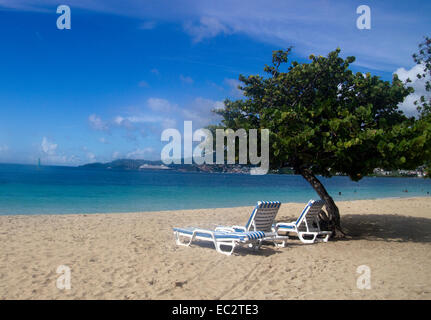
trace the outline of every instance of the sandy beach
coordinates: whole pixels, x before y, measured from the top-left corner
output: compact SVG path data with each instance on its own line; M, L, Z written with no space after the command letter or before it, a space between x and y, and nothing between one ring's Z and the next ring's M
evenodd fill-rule
M271 245L263 246L259 253L240 247L232 257L218 254L211 245L199 243L187 248L175 246L172 230L173 226L195 226L213 228L218 225L244 224L253 207L111 214L8 216L0 216L0 299L431 299L431 198L403 198L338 202L344 228L351 235L348 239L304 246L297 240L289 240L287 248L277 248ZM295 219L303 207L303 203L283 204L276 221L289 221ZM59 265L67 265L71 271L71 290L59 290L56 286ZM357 289L357 267L367 265L371 271L371 289Z

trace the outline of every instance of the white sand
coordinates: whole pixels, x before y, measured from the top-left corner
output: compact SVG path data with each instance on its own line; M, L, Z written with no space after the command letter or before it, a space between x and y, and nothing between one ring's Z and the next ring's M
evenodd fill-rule
M431 198L389 199L339 202L343 225L353 238L306 246L293 239L286 248L264 247L258 253L242 247L232 256L219 255L210 244L198 244L191 247L177 247L173 239L172 226L190 226L213 227L217 224L245 224L252 207L116 214L13 216L0 216L0 299L7 299L379 299L431 299ZM56 286L57 275L56 270L60 264L71 267L71 290L59 290ZM296 218L305 204L283 204L276 220L289 221ZM368 265L371 271L371 290L357 289L357 268L361 265Z

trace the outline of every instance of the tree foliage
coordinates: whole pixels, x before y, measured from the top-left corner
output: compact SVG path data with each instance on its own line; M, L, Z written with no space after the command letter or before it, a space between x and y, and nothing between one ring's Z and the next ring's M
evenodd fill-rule
M424 78L428 80L425 81L425 87L426 91L431 92L431 81L429 80L431 77L431 37L425 37L424 41L419 44L419 49L418 53L413 54L413 60L419 65L423 65L424 69L422 73L417 74L417 78L420 79ZM421 116L429 116L431 112L431 98L427 99L423 96L421 96L419 101L414 102L418 107L419 112L421 112Z
M416 63L423 66L423 72L416 75L418 79L425 79L425 90L431 93L431 37L425 37L424 41L419 44L419 49L418 53L413 54L413 58ZM421 96L419 100L414 102L418 107L418 111L420 112L420 116L426 123L426 119L431 120L431 98L426 98L425 96ZM427 173L427 177L431 179L431 159L427 159L425 165L425 169ZM429 124L431 121L428 121Z
M414 89L405 87L395 74L391 82L382 80L378 77L369 74L353 73L348 67L355 61L354 57L341 58L339 49L329 53L326 57L310 55L308 63L291 62L285 71L281 70L288 62L291 49L284 51L277 51L273 53L272 65L265 67L266 76L255 75L239 77L245 98L233 101L226 100L224 109L215 110L223 119L219 127L235 129L265 128L270 130L270 164L272 168L293 167L296 173L302 174L327 202L334 202L315 175L330 177L338 173L343 173L356 181L373 172L373 168L400 169L412 169L424 163L424 159L431 157L430 139L431 135L429 123L406 117L397 107ZM338 207L330 204L328 212L331 219L339 225Z

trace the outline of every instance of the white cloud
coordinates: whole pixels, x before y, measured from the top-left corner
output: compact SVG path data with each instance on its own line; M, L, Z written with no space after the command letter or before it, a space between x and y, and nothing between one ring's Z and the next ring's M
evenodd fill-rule
M167 115L176 114L178 120L193 121L195 126L199 126L202 127L212 123L216 122L220 119L218 115L214 114L211 110L216 109L224 108L224 103L221 101L215 101L210 99L206 99L198 96L186 105L180 107L179 105L172 103L165 99L155 98L151 98L147 100L147 104L152 111L158 112L157 116L133 117L128 118L135 122L161 122L163 128L174 128L176 124L176 120L165 116L159 116L160 115Z
M139 148L127 154L126 157L130 159L148 159L153 155L155 151L153 148L149 147L142 149Z
M431 11L431 2L421 0L410 0L410 6L396 5L389 1L374 2L371 7L372 21L372 29L365 31L356 29L357 7L352 1L340 1L336 2L317 0L302 1L292 0L273 0L269 2L258 0L250 0L245 4L241 1L222 0L214 1L204 1L187 0L176 2L166 0L152 1L125 0L120 2L111 0L95 0L91 1L71 0L73 7L136 18L145 21L142 26L146 28L154 27L153 22L182 24L184 29L192 38L196 42L223 34L242 34L256 40L280 47L294 45L296 52L307 56L311 53L324 54L340 46L344 55L354 55L358 58L356 64L380 70L392 71L398 66L406 66L411 60L411 54L416 51L420 36L415 36L418 30L426 30L429 24L427 12ZM57 4L56 0L1 0L0 6L25 10L48 9ZM420 6L421 10L414 10Z
M230 89L230 95L236 98L242 98L243 96L243 91L237 87L242 83L240 81L236 79L226 78L224 81L224 82Z
M66 164L76 164L79 162L79 158L74 155L67 155L63 153L57 153L58 146L59 145L49 140L45 137L43 137L40 147L41 153L42 154L41 158L44 163L65 165Z
M87 155L88 160L91 161L95 162L96 161L96 157L94 153L90 152L88 152Z
M194 81L191 77L187 76L180 75L180 80L184 83L189 84L193 84Z
M425 86L425 82L431 80L429 76L425 78L419 79L417 78L417 74L421 74L424 73L424 65L416 65L407 71L405 68L400 68L394 73L398 75L400 80L404 82L409 78L412 82L408 83L407 85L413 88L416 91L405 98L404 102L399 105L400 109L403 110L406 115L411 116L415 116L418 114L416 105L414 105L414 102L419 100L421 96L426 96L429 100L431 97L431 93L426 91Z
M177 108L177 105L171 104L168 100L159 98L150 98L147 100L147 104L150 109L157 112L169 112Z
M93 114L89 116L88 120L91 127L95 130L103 131L107 131L109 130L109 126L98 116L95 114Z
M157 136L163 129L172 128L183 129L182 121L193 121L194 128L199 128L216 123L220 120L220 117L212 112L213 109L217 109L224 108L224 103L221 101L216 101L199 97L193 99L190 103L180 106L163 98L151 97L146 102L147 112L142 110L126 116L120 115L115 118L114 122L117 126L132 130L140 130L141 135L146 135L150 133Z
M179 121L193 121L194 126L203 127L220 120L219 116L212 112L213 109L217 109L224 108L224 103L221 101L215 101L210 99L206 99L201 97L197 97L187 104L181 107L164 99L156 98L152 98L148 99L148 105L151 109L151 110L159 112L159 114L176 114ZM174 128L176 124L175 120L171 118L157 116L153 119L162 119L163 124L163 128ZM135 119L136 122L139 119Z
M178 122L174 119L170 118L166 118L161 122L162 126L163 129L172 128L176 127L177 123Z
M134 128L132 121L130 121L130 119L120 116L118 116L114 119L114 123L119 126L122 127L123 127L129 130L133 130Z
M181 114L184 120L189 120L193 121L193 126L196 128L201 128L206 126L210 124L214 124L220 120L220 117L212 112L213 109L217 109L224 108L224 103L221 101L215 101L210 99L206 99L201 97L197 97L190 103L185 108L181 109Z
M48 155L54 155L58 146L58 145L49 141L48 140L46 137L43 137L41 144L41 146L42 152Z
M154 21L147 21L143 23L142 23L139 28L139 29L144 30L151 30L155 28L156 26L156 22Z
M152 125L152 131L156 131L153 125L159 125L162 129L169 128L173 128L176 124L176 120L172 118L159 116L142 114L139 114L125 117L121 116L117 116L115 119L115 123L119 126L123 127L127 129L132 130L136 129L136 125Z
M184 23L184 27L185 31L189 33L192 37L194 42L198 42L206 38L211 38L216 36L222 33L227 33L225 34L231 33L228 27L220 22L218 18L208 16L204 16L199 19L199 23L195 23L189 22Z
M13 9L27 11L43 12L47 13L51 12L48 9L39 7L40 4L34 1L29 0L19 1L21 2L10 0L0 0L0 7L4 7L9 9ZM46 1L44 2L48 2L50 1Z

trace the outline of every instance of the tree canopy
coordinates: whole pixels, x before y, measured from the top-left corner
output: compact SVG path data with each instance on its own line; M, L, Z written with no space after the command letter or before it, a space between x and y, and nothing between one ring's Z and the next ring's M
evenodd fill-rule
M287 64L291 49L284 51L277 51L273 53L272 65L265 67L266 76L255 75L239 77L244 95L243 99L233 101L226 100L224 109L215 110L223 119L218 127L236 129L242 128L246 129L257 128L270 130L270 164L271 168L293 167L296 173L302 174L317 192L322 199L326 200L329 218L339 225L338 208L315 175L331 176L342 173L357 181L377 168L394 169L412 169L424 163L425 159L431 159L431 129L427 121L406 117L398 106L414 89L406 87L394 74L392 81L385 81L371 74L353 73L348 67L355 61L354 57L340 58L340 49L330 52L326 57L310 55L308 63L291 62L285 71L280 70Z
M419 49L418 53L413 54L413 58L416 63L423 66L423 72L416 75L419 80L420 79L425 78L425 91L431 92L431 41L431 37L425 37L424 41L419 44ZM430 116L431 110L431 98L426 98L425 96L421 96L419 101L414 102L418 107L419 112L421 112L421 116Z

